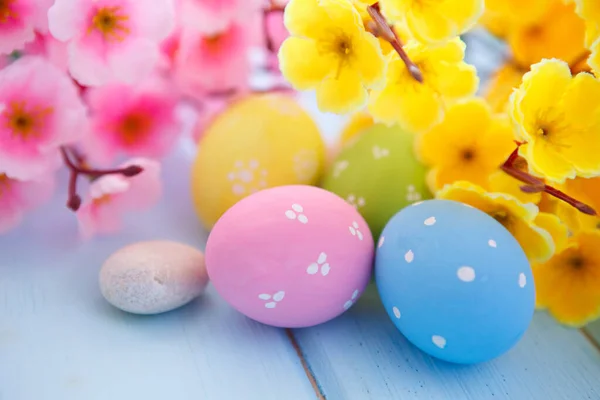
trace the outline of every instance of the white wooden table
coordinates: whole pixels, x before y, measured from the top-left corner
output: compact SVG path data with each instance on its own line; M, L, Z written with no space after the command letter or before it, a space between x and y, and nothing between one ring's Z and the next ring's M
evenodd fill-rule
M290 400L301 399L360 400L413 400L513 399L572 400L600 399L600 351L591 339L580 331L559 326L543 313L538 313L523 340L509 353L489 363L469 367L452 365L432 359L411 346L394 327L382 308L374 287L370 288L355 306L342 316L321 326L290 331L265 326L250 320L230 308L211 287L203 297L180 309L157 316L135 316L116 310L104 301L99 291L97 275L102 262L115 250L134 241L153 239L168 239L184 242L203 249L207 237L193 213L189 192L190 149L183 147L170 156L164 164L165 195L159 205L149 213L131 216L124 231L117 235L82 243L78 241L75 218L63 206L65 195L60 191L51 203L31 215L20 228L0 238L0 400ZM319 120L329 141L338 130L342 119L321 115ZM305 103L315 113L310 97Z

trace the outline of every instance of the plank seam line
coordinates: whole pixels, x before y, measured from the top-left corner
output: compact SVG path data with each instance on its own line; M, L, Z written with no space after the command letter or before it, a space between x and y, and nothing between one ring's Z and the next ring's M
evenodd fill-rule
M293 334L291 329L287 328L285 330L288 338L301 362L303 368L305 372L306 376L310 382L316 395L318 400L326 400L326 397L323 392L321 387L318 383L316 378L306 359L305 355Z
M596 340L585 328L578 329L582 334L593 347L600 352L600 345Z

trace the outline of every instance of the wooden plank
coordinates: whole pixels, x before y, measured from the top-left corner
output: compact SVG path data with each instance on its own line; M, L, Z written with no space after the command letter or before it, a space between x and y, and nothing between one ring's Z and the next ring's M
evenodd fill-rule
M358 303L340 318L315 328L294 330L294 335L310 368L316 376L319 387L326 398L350 400L413 399L444 400L526 399L567 400L600 398L600 355L579 331L558 326L545 314L536 314L533 323L523 339L515 348L500 358L484 364L472 366L459 366L435 360L421 352L406 341L389 320L378 298L375 288L372 284Z
M100 265L114 250L133 241L151 239L173 239L203 248L206 236L193 214L188 190L189 160L176 153L165 164L166 191L161 204L149 214L131 216L125 229L121 234L84 244L77 241L75 220L64 207L64 193L58 193L54 202L33 215L21 228L0 239L0 400L54 399L67 400L142 399L146 400L259 399L283 399L294 393L294 398L308 399L317 398L299 358L284 331L262 325L247 319L224 303L212 288L200 299L176 311L157 316L134 316L115 309L106 303L100 295L97 276Z

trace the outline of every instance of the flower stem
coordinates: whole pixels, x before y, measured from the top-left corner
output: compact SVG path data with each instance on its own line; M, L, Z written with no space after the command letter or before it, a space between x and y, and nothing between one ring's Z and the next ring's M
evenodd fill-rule
M103 169L93 169L82 166L82 162L83 158L78 154L73 157L77 160L75 162L71 159L72 151L66 147L62 146L60 150L64 163L70 171L70 176L69 178L67 207L73 211L77 211L81 205L82 200L81 199L77 192L77 180L80 175L85 175L93 179L106 175L115 174L119 174L129 178L137 175L143 171L142 167L136 165L132 165L122 168L101 170Z
M514 178L526 184L527 185L521 186L521 190L527 193L534 193L545 192L550 195L569 204L581 212L593 216L597 215L596 211L590 206L582 202L547 184L542 180L531 175L530 174L515 167L514 163L518 156L518 151L519 147L517 147L511 154L501 167L502 170Z
M402 60L410 73L414 79L421 83L423 82L423 74L416 64L412 61L402 47L402 43L395 29L389 25L385 18L380 11L377 3L367 7L367 11L373 20L376 26L376 34L389 42Z

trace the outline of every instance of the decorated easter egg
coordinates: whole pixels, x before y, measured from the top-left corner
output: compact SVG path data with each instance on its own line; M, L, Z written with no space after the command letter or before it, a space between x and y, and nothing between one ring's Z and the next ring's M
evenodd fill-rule
M469 364L487 361L503 354L517 343L530 324L535 309L535 288L528 259L516 239L496 220L479 210L458 202L446 200L429 200L406 207L390 220L379 239L376 257L375 278L383 304L388 314L401 333L418 348L434 357L454 363Z
M206 261L209 276L216 290L234 308L254 320L277 327L308 327L327 321L341 314L356 302L370 280L374 243L367 224L354 208L336 195L317 187L304 185L290 185L263 190L241 200L232 207L218 220L210 234L206 248Z
M252 95L234 102L226 109L214 117L202 137L191 174L191 188L194 205L198 215L205 228L210 229L221 215L236 202L249 195L263 189L282 185L299 184L314 185L320 180L325 160L325 145L317 125L292 96L282 94L272 94Z
M407 205L432 197L425 184L426 169L416 158L414 152L414 135L403 130L399 126L388 127L377 123L357 136L341 150L332 166L324 176L322 187L337 194L356 207L366 220L375 238L379 236L380 232L391 217Z
M124 311L139 314L156 314L172 310L188 303L200 295L204 290L208 282L208 277L202 252L188 245L169 241L149 241L135 243L124 247L111 255L104 263L100 271L99 279L101 293L110 304Z

